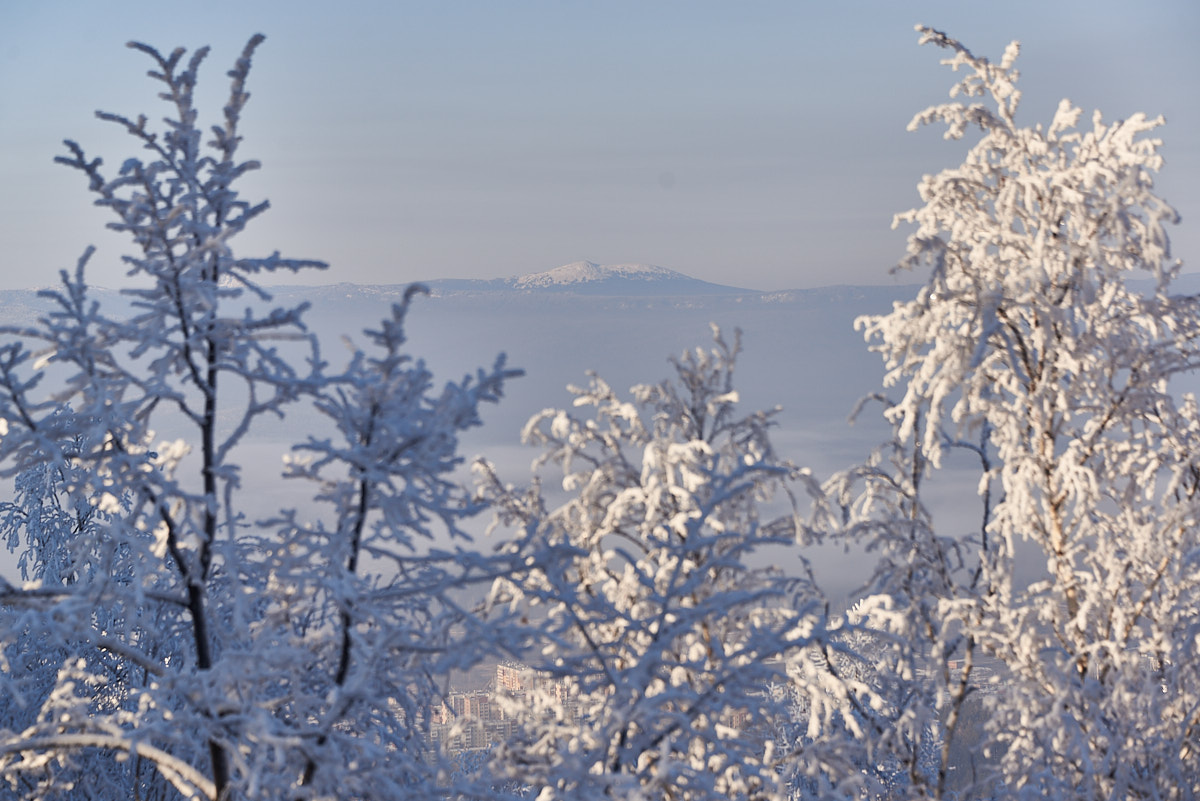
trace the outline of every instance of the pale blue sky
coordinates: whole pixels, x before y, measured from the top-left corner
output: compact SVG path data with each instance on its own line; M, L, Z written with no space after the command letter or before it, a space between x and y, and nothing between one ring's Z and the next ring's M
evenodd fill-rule
M266 195L274 207L241 242L246 255L278 248L286 255L327 259L332 269L305 282L393 283L447 277L498 277L543 270L576 260L655 263L720 283L766 289L885 281L903 246L903 234L889 231L891 215L914 204L919 175L959 162L965 146L903 130L914 112L943 99L952 81L938 50L916 47L916 21L942 28L982 54L998 58L1009 39L1021 39L1026 123L1048 119L1061 96L1115 119L1140 110L1167 116L1161 191L1185 216L1174 237L1177 255L1200 266L1200 4L1194 0L985 2L354 2L247 0L189 3L88 0L5 0L0 6L0 288L46 285L91 242L102 248L90 270L94 284L119 286L124 241L101 230L106 217L90 207L81 177L50 162L68 136L114 165L131 152L118 135L90 115L98 108L129 114L156 111L144 56L122 47L131 38L162 47L212 45L200 95L215 120L231 63L250 34L266 33L251 75L243 154L265 164L242 188L253 200Z

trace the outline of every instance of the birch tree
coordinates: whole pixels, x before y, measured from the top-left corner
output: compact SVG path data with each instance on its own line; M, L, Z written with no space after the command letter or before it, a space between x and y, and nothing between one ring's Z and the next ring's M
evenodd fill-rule
M1167 225L1178 221L1175 211L1154 193L1153 174L1163 165L1155 133L1164 121L1139 114L1107 123L1097 111L1081 126L1082 111L1064 99L1047 125L1019 126L1018 45L1012 44L995 64L937 30L921 27L921 42L947 50L945 64L962 73L947 102L916 115L910 129L941 123L951 141L978 135L961 165L924 178L919 186L923 206L896 217L914 228L901 269L928 272L917 297L859 323L888 368L886 382L897 394L885 408L896 438L871 461L830 484L831 512L846 511L844 532L884 554L866 603L913 644L912 658L929 683L912 697L913 715L946 721L951 741L967 699L983 694L988 712L985 744L999 770L975 789L1025 797L1190 798L1200 793L1200 684L1197 672L1200 529L1196 528L1200 421L1185 379L1197 366L1198 299L1172 290L1182 265L1171 259ZM966 537L939 526L925 490L957 448L978 464L982 514L979 529ZM995 659L1003 668L993 684L979 677L981 659ZM945 758L931 792L947 795Z

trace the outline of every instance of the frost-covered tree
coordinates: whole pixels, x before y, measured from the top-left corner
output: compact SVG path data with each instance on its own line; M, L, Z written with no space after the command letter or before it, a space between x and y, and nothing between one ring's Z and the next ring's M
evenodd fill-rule
M1171 291L1181 264L1171 261L1166 225L1178 217L1153 191L1152 175L1162 164L1152 132L1163 122L1140 114L1106 124L1098 112L1080 128L1081 110L1064 100L1048 125L1019 126L1015 42L997 64L977 56L941 32L921 27L921 41L949 50L948 66L965 73L950 93L966 99L932 107L916 116L911 128L942 122L950 140L981 132L961 166L928 176L919 184L923 206L896 218L915 225L901 269L928 269L927 281L914 299L860 323L888 366L887 382L900 396L885 408L896 437L871 463L841 476L829 487L834 505L848 513L843 531L883 553L865 610L911 643L914 690L908 703L913 718L944 721L947 740L931 793L947 795L947 759L968 702L982 695L987 717L983 744L998 772L978 775L977 793L1003 787L1004 796L1185 799L1200 795L1200 529L1197 518L1200 481L1200 417L1182 379L1199 365L1200 300ZM938 529L924 492L959 448L978 465L983 522L970 536ZM984 658L998 666L993 682L979 677Z
M472 584L488 587L520 550L495 559L474 552L458 524L478 507L448 477L457 464L457 434L479 423L478 404L497 400L511 372L502 363L438 390L426 365L405 355L403 327L411 291L345 366L330 366L303 323L303 308L274 308L259 279L274 272L324 266L316 262L235 256L235 237L268 206L242 200L235 186L257 163L239 157L250 58L263 37L252 38L234 67L223 119L204 134L192 96L205 50L164 54L140 43L169 111L160 130L143 117L98 116L125 129L143 149L110 176L73 141L60 161L84 173L96 198L134 242L124 303L108 309L93 299L83 275L91 250L48 296L54 307L33 327L5 330L0 353L0 471L16 480L16 493L0 512L6 544L19 552L24 586L0 585L0 773L11 796L34 798L428 798L453 792L440 778L451 774L424 734L441 675L496 650L504 620L482 627L469 608ZM257 515L244 483L243 446L261 425L301 408L315 409L320 420L292 457L285 476L310 483L304 509Z
M495 770L527 785L538 799L770 799L786 797L789 785L805 782L854 795L863 787L861 729L832 723L854 719L854 706L871 707L872 685L830 671L831 659L840 663L851 628L833 617L797 549L801 532L794 494L812 479L776 455L769 438L774 412L739 413L733 373L740 346L715 333L713 350L697 349L674 361L675 377L660 384L635 386L626 400L596 375L585 388L573 388L575 412L547 409L528 422L523 439L545 450L534 465L538 475L558 480L567 497L552 507L537 482L526 492L503 488L489 468L482 466L485 492L495 504L500 520L564 556L497 585L497 599L524 609L543 631L529 658L539 678L508 702L508 711L522 722L516 735L493 752ZM781 556L796 568L792 575L768 564ZM793 720L797 699L803 699L804 721Z

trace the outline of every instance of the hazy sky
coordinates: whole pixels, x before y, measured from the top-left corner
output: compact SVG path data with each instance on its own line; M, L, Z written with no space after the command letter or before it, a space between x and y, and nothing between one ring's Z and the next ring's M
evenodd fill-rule
M69 136L113 166L133 153L113 128L91 118L95 108L127 114L157 113L146 57L122 46L132 38L163 48L213 46L199 94L211 121L218 119L228 69L251 33L266 33L251 74L243 156L261 159L265 168L242 185L250 199L269 198L274 206L242 240L240 251L326 259L332 270L304 282L396 283L445 277L497 277L544 270L575 260L654 263L716 282L763 289L890 281L887 270L902 253L903 234L890 231L891 215L914 204L919 175L959 163L966 145L941 142L940 132L905 133L912 114L944 98L953 80L935 48L917 48L914 22L946 29L978 53L998 58L1009 39L1021 39L1025 123L1048 120L1061 96L1115 119L1140 111L1167 116L1161 191L1185 216L1174 237L1176 256L1200 266L1200 4L1193 0L986 2L495 2L329 2L325 0L207 0L203 3L84 0L4 0L0 5L0 288L47 285L92 242L102 249L90 267L94 284L119 286L124 241L101 229L107 217L91 207L82 176L50 163Z

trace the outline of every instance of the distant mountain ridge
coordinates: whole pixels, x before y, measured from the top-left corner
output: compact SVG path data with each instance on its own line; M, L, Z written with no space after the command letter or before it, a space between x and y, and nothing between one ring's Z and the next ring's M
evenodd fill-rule
M543 272L529 274L505 280L512 289L567 291L585 294L756 294L755 290L733 287L700 280L671 269L640 263L603 265L581 260Z
M656 266L637 263L610 265L601 265L588 261L577 261L543 272L528 274L509 280L512 285L523 288L528 287L570 286L618 279L648 282L663 280L693 280L688 276L673 270Z
M501 279L441 279L423 282L436 294L503 291L565 293L596 296L631 296L758 295L760 291L708 282L668 268L639 263L603 265L588 261L578 261L545 271Z
M886 312L895 301L916 297L920 284L834 285L810 288L766 291L730 286L697 279L675 270L642 263L603 265L588 261L578 261L545 271L498 279L437 279L417 282L429 287L431 299L452 302L458 307L479 310L501 305L534 313L550 309L574 309L581 300L591 310L706 310L710 313L788 308L797 311L838 309L850 322L859 314ZM352 310L361 313L371 307L370 319L385 312L388 306L402 299L410 283L368 284L342 282L327 284L289 284L264 287L276 303L287 305L309 302L316 317ZM38 297L39 289L0 290L0 326L30 325L56 305L50 298ZM1200 294L1200 273L1181 274L1172 287L1178 294ZM110 302L130 302L116 290L92 286L93 298ZM1153 292L1152 280L1135 278L1129 283L1140 292ZM247 295L245 299L255 306L263 304Z
M417 281L429 289L430 298L477 310L506 306L534 313L544 310L574 308L583 300L589 309L655 310L676 309L704 310L778 308L810 309L847 306L857 310L885 311L892 300L914 294L916 287L882 286L836 286L767 292L704 281L672 269L640 263L605 265L581 260L549 270L500 279L440 279ZM307 302L314 306L309 318L370 310L369 319L386 313L387 306L402 299L411 283L373 284L343 282L324 284L284 284L264 287L275 303L287 306ZM0 325L29 325L54 307L54 300L38 296L39 289L0 290ZM130 300L118 290L92 286L92 297L107 304L110 314ZM244 301L262 308L264 302L245 294Z

